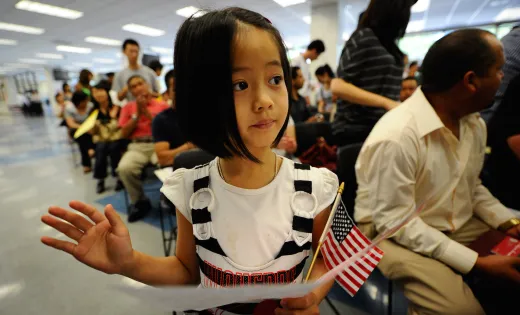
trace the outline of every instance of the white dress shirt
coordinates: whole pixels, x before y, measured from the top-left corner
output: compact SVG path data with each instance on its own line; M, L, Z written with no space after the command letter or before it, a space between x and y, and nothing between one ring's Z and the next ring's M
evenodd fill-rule
M393 237L396 242L415 252L434 258L463 273L469 272L473 267L478 256L476 252L450 239L446 234L456 231L475 215L493 228L516 216L496 199L481 183L479 177L484 160L486 143L486 125L478 114L472 114L460 119L460 141L444 125L422 92L420 87L407 101L381 118L364 144L356 164L358 187L355 211L355 219L362 223L373 222L380 233L392 227L418 206L425 204L422 212Z
M294 67L299 67L305 80L303 87L299 90L298 91L299 94L304 97L309 97L311 93L311 85L312 77L310 71L309 64L308 64L306 59L304 58L302 54L298 55L298 56L291 60L291 66Z

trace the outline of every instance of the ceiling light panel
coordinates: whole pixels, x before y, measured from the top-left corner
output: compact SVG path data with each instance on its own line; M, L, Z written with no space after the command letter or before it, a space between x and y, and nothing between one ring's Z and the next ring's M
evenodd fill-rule
M280 6L285 7L286 7L298 4L304 3L307 1L305 0L272 0L275 2L279 4Z
M59 51L73 53L88 54L92 52L92 49L83 47L72 46L60 45L55 48Z
M505 9L498 14L495 19L495 21L504 21L515 20L520 19L520 7L512 7L514 8L509 8Z
M122 27L123 30L143 35L155 37L161 36L165 34L165 31L163 30L152 28L150 27L137 24L127 24Z
M20 58L19 61L23 63L32 64L46 64L47 62L48 61L38 59L24 58Z
M121 46L122 42L119 40L107 38L91 36L85 38L85 41L91 43L103 45L114 46Z
M193 6L189 6L180 9L176 11L176 14L183 17L188 18L193 17L199 17L205 14L207 12L205 11Z
M64 59L64 56L62 54L44 53L35 53L36 57L41 58L47 59L60 60Z
M83 16L83 12L73 10L61 7L46 4L27 0L23 0L18 2L15 6L16 9L42 14L63 18L68 19L77 19Z
M117 61L113 59L103 58L94 58L93 61L97 63L108 64L112 64L117 63Z
M152 46L151 48L150 46L150 50L156 53L163 54L173 55L173 49L169 48L161 47Z
M10 45L12 46L17 45L17 41L15 40L8 39L4 39L0 38L0 45Z
M10 31L24 33L38 35L42 34L46 31L44 30L45 29L28 26L16 24L0 22L0 30Z

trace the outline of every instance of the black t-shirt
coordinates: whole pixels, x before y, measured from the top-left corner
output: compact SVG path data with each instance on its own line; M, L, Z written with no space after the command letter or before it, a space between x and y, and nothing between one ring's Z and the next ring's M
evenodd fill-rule
M294 100L291 96L291 116L293 119L295 123L299 123L307 121L312 115L311 114L307 106L306 100L302 97L303 96L298 95L298 100Z
M484 168L485 172L483 179L485 185L497 199L499 199L505 206L516 209L520 209L520 161L507 143L507 139L515 135L520 135L520 75L510 83L501 103L497 108L495 113L491 119L488 126L488 146L491 147L491 153L487 160Z
M178 115L173 108L168 108L157 115L154 119L152 125L152 133L154 142L168 142L170 145L170 149L174 149L186 143L186 140L181 131L179 125L178 119Z

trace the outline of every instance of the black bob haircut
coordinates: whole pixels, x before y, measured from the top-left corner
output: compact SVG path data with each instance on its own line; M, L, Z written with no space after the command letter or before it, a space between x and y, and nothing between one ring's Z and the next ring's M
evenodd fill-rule
M89 96L85 93L82 91L77 91L73 93L71 101L74 105L76 107L78 107L80 104L82 102L89 99Z
M327 64L324 65L316 69L315 74L316 76L320 76L326 74L328 74L330 78L335 78L335 75L333 71L329 65Z
M290 65L286 55L286 50L281 36L277 29L263 15L241 8L234 7L221 10L211 11L200 17L191 17L184 22L177 33L174 50L174 66L176 73L176 109L179 115L179 121L180 127L187 140L204 150L221 158L229 158L235 156L243 157L255 162L260 162L247 148L240 136L236 117L232 77L232 63L233 45L238 33L248 29L242 30L242 25L252 26L265 31L272 35L273 40L278 47L287 92L291 90L291 78ZM273 146L278 144L284 133L288 123L290 108L289 109L283 127L274 141ZM200 73L204 73L204 81L211 83L201 86ZM289 103L289 92L287 102Z
M445 36L433 44L427 53L421 66L422 76L422 91L432 93L445 92L453 87L462 80L466 73L473 70L478 76L487 76L491 67L497 62L497 57L487 38L495 35L487 31L478 29L462 29L451 33Z
M155 71L159 69L163 70L163 66L160 61L155 59L156 60L152 60L148 65L148 67Z
M122 46L122 50L124 51L128 45L134 45L138 47L140 47L138 42L136 40L132 39L126 39L123 44Z
M164 79L165 85L168 89L169 81L172 77L173 78L175 79L176 75L175 74L175 70L173 69L171 70L170 70L165 74Z
M320 54L324 52L325 50L325 46L323 41L321 40L314 40L308 45L307 50L316 50L317 53Z

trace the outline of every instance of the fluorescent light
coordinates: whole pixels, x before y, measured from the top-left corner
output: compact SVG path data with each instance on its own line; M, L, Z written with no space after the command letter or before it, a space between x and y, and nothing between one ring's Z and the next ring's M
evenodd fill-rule
M517 8L509 8L505 9L500 13L499 13L495 19L495 21L500 21L515 20L520 18L520 7L515 7Z
M22 10L53 16L62 18L71 19L77 19L83 16L83 12L68 9L61 7L31 1L23 0L18 2L15 6L15 8Z
M92 49L88 48L73 46L59 45L55 48L59 51L74 53L87 54L91 53L92 51Z
M168 65L173 64L173 56L165 56L160 58L160 62L163 64L167 64Z
M502 6L508 4L509 2L509 0L499 0L495 1L492 1L489 5L492 7Z
M311 16L304 16L303 19L305 23L310 24L311 24L312 19Z
M205 14L207 12L205 11L193 6L189 6L177 10L176 13L176 14L186 18L194 17L196 18L201 16Z
M115 46L119 46L123 43L119 40L106 38L100 37L90 36L85 38L85 41L91 43L104 45Z
M424 30L426 22L426 20L417 20L413 21L410 21L406 30L406 32L418 32Z
M48 62L46 61L37 59L25 58L20 58L19 61L24 63L33 64L45 64Z
M27 64L15 63L6 63L5 66L12 68L31 68L31 66Z
M427 11L430 5L430 0L418 0L418 1L414 6L413 4L411 12L418 13Z
M149 48L151 49L150 50L156 53L162 54L166 54L171 55L173 54L173 49L171 48L159 47L153 46Z
M141 25L135 24L127 24L122 27L123 30L143 35L156 37L161 36L165 34L165 31Z
M17 45L17 41L15 40L8 39L4 39L0 38L0 45Z
M44 53L36 53L36 57L50 59L59 60L64 59L64 56L62 54Z
M99 63L108 64L112 64L117 62L117 61L113 59L101 58L94 58L93 61Z
M73 62L73 66L81 67L86 68L90 68L94 65L91 63L85 63L79 62L75 62L74 64Z
M16 24L15 24L0 22L0 30L2 30L18 32L30 34L34 34L37 35L42 34L46 31L44 29L40 28L33 27Z
M278 3L280 6L285 7L294 5L299 4L306 2L306 0L274 0L274 2Z
M346 33L348 32L343 32L342 34L342 38L344 41L348 41L350 37L350 34Z

